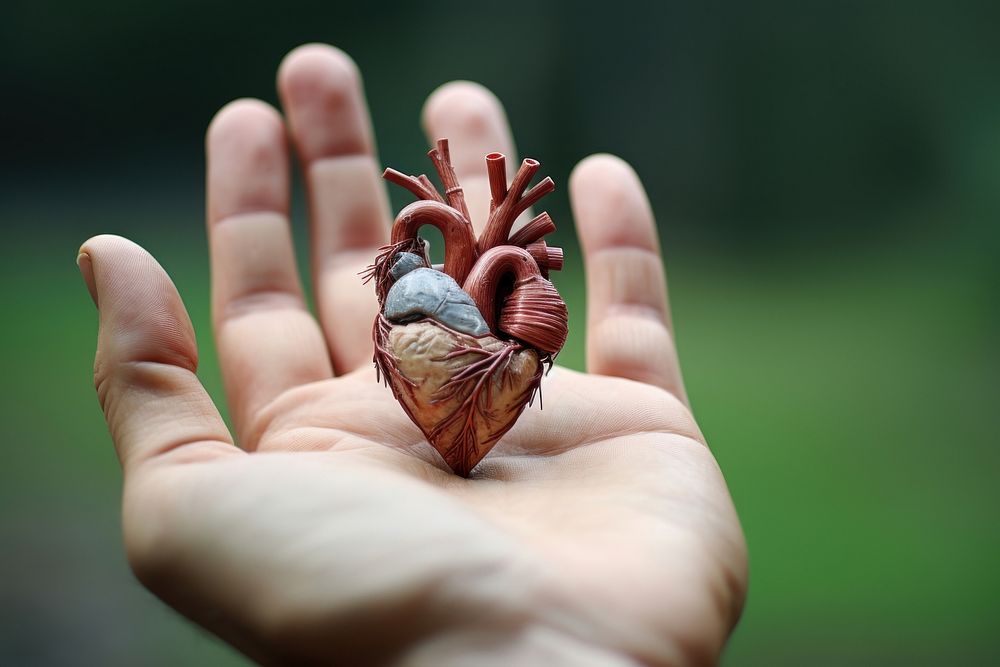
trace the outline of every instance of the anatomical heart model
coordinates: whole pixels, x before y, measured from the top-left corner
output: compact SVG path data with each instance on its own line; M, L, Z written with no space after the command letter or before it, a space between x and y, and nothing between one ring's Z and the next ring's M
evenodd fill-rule
M515 218L555 188L550 177L527 189L540 163L526 158L508 188L504 155L494 153L486 156L492 200L489 217L481 237L476 238L462 191L450 162L448 142L443 138L429 154L444 186L444 197L424 174L414 178L388 168L383 177L406 188L420 199L404 208L394 220L390 244L382 248L364 277L374 283L380 308L373 327L375 367L402 407L456 474L466 476L511 427L538 391L543 371L564 344L568 331L566 306L547 275L563 265L562 249L548 246L542 238L556 229L548 213L542 213L512 233ZM416 235L423 224L439 228L445 241L444 266L431 266L425 242Z

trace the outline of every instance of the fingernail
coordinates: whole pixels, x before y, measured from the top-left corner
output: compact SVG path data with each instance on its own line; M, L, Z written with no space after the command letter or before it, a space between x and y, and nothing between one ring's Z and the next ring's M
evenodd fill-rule
M76 261L84 281L95 305L98 306L98 300L96 286L93 271L91 257L85 252L81 252L78 256Z

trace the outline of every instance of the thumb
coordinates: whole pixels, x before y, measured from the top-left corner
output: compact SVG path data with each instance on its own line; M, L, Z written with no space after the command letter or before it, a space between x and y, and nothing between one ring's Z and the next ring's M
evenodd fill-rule
M170 279L153 257L139 246L121 237L103 235L88 239L79 250L78 262L83 278L99 311L100 325L94 371L94 382L117 453L125 471L143 463L176 456L201 458L238 452L216 407L196 376L197 349L193 327L178 293Z

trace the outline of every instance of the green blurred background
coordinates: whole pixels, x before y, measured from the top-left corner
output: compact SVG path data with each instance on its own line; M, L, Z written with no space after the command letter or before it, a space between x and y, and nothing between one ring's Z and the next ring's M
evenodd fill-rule
M680 346L695 410L729 481L750 545L751 587L746 611L726 654L725 665L994 664L1000 657L1000 452L997 447L1000 298L1000 5L994 2L742 2L508 4L147 2L6 2L0 13L0 221L6 238L0 272L3 308L0 497L0 663L14 665L244 664L243 658L178 618L132 580L121 550L118 511L120 475L89 380L97 320L73 262L78 244L96 232L122 233L150 249L174 277L200 333L203 380L219 401L222 395L210 330L203 220L203 130L217 107L238 96L258 96L275 103L274 71L284 53L304 41L327 41L350 52L363 70L383 162L415 170L425 149L417 120L422 100L435 86L454 78L475 79L492 88L505 103L521 149L540 160L561 187L547 202L568 249L568 268L556 279L571 308L574 335L561 361L582 368L584 299L565 186L572 164L590 152L611 151L632 162L647 185L661 228ZM294 214L301 247L305 213L299 199Z

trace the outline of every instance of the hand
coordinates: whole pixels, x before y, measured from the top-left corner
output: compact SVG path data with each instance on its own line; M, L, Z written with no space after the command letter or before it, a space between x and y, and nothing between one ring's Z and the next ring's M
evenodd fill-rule
M346 54L312 44L293 51L281 65L278 81L286 118L309 191L313 275L319 322L304 305L288 223L289 157L282 116L261 101L239 100L221 110L208 129L208 210L215 336L239 448L195 374L197 354L193 329L173 284L151 255L124 238L94 237L81 247L80 267L101 314L94 380L125 475L123 506L125 545L136 576L165 602L259 661L268 663L673 665L714 663L738 616L747 586L744 539L722 476L687 406L674 347L655 225L640 183L628 165L610 156L588 157L574 171L569 187L588 277L587 375L558 367L543 381L544 409L530 408L468 480L450 473L372 371L370 329L377 301L357 275L386 240L391 219L357 70ZM477 228L484 222L489 195L483 156L496 150L515 155L503 110L491 93L473 83L451 83L434 92L423 109L429 137L447 137Z

